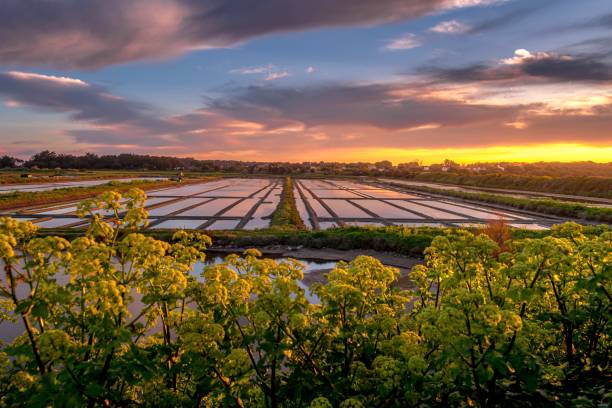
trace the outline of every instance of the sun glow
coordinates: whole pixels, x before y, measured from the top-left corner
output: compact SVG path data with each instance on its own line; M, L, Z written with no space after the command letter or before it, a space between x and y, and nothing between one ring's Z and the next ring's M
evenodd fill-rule
M425 149L421 148L413 149L390 148L353 150L343 155L330 151L330 155L321 156L320 160L336 160L340 155L343 162L364 161L373 162L381 160L389 160L395 163L409 162L416 159L420 160L425 164L439 163L448 158L461 163L510 161L511 162L530 162L547 161L570 162L581 161L608 162L612 161L612 146L595 146L576 144L539 144L541 145L480 147L468 148Z

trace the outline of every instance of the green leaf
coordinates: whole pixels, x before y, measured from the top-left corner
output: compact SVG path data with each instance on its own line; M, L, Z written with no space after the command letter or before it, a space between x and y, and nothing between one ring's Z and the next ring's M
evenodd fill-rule
M85 388L85 393L89 396L93 397L97 397L103 394L104 393L104 389L100 384L94 383L89 383Z
M500 352L493 352L488 356L487 360L501 375L506 376L508 373L508 368L507 363Z
M37 301L34 305L32 309L32 314L34 317L47 318L49 314L49 310L48 305L46 302L42 301Z

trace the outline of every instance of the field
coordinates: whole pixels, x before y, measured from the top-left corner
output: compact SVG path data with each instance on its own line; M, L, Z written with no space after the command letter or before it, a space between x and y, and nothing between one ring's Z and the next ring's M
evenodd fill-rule
M553 193L535 190L524 190L495 188L476 186L467 186L452 184L446 184L434 182L429 182L384 178L379 178L378 181L410 187L424 187L450 191L474 193L489 192L498 195L516 198L537 198L554 199L567 202L578 202L582 204L608 208L612 208L612 199L596 197Z
M575 166L559 165L538 170L533 168L525 174L498 172L491 174L471 174L451 172L424 172L414 175L413 181L420 182L428 182L458 185L480 189L511 190L518 192L535 192L551 194L597 197L612 199L612 176L610 164L603 164L598 166L597 170L586 168L576 162Z
M397 180L387 180L384 184L396 187L403 191L419 194L425 193L434 197L451 198L458 199L468 203L476 203L484 205L528 212L532 214L543 214L554 217L561 217L567 220L576 220L583 223L612 223L612 208L608 199L594 199L588 198L588 201L569 201L548 195L540 197L511 194L504 194L465 189L454 186L438 185L413 184L409 182L404 183ZM596 204L591 200L600 200ZM574 195L574 200L580 198Z
M426 194L410 194L399 191L393 188L338 180L300 180L295 183L295 195L298 209L304 221L313 229L322 229L341 226L362 226L366 225L381 226L385 225L424 226L466 226L481 225L493 220L504 218L513 226L534 229L544 229L556 220L538 215L527 215L517 212L496 209L492 207L467 204L451 199L443 199Z
M8 194L14 192L34 192L49 191L57 189L68 188L90 187L105 184L111 182L128 182L140 180L159 180L164 179L157 177L131 177L127 178L105 178L89 180L72 181L38 182L14 184L0 184L0 194Z
M149 192L146 204L150 222L149 229L255 229L269 226L271 216L278 204L281 190L281 181L268 179L224 179L215 181L160 189ZM6 211L3 215L9 215L22 220L29 220L44 228L68 227L81 228L87 225L87 220L83 220L76 215L78 201L59 204L22 208L17 211Z
M392 187L386 187L343 180L314 180L300 179L291 183L296 206L303 223L309 228L314 230L348 226L402 226L459 227L480 226L503 217L511 226L530 229L545 229L558 222L559 218L498 209L491 206L468 204L453 198L442 198L424 193L407 194ZM250 178L229 178L212 181L159 189L150 191L145 205L149 215L149 229L251 230L271 227L272 217L279 204L283 187L282 179ZM84 228L88 221L76 216L77 200L49 205L38 205L17 210L7 210L2 213L23 220L29 220L44 228L72 227ZM288 197L284 202L287 206L292 197ZM79 182L88 185L94 181ZM40 188L29 185L23 188Z

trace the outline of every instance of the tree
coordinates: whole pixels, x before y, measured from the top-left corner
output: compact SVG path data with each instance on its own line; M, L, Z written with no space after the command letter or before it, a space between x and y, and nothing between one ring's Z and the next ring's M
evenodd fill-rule
M23 162L23 160L13 157L6 155L2 155L4 156L0 156L0 168L13 168L18 167L19 164Z
M390 161L386 160L382 161L380 161L375 163L376 168L384 170L392 169L393 165Z

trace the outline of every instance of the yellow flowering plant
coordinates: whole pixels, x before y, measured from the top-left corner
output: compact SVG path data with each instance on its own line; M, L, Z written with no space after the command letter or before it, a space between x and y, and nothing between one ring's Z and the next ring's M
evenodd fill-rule
M566 406L604 406L612 401L610 389L612 234L606 226L588 234L582 226L568 223L556 227L544 238L515 239L504 243L504 250L487 236L458 229L445 231L426 249L424 262L410 270L411 290L399 288L400 270L363 255L350 262L340 262L319 282L307 289L302 282L305 272L300 261L266 259L255 249L227 256L221 263L204 265L206 251L213 242L199 231L178 231L165 242L142 229L147 224L144 193L135 189L122 196L111 191L79 205L78 212L89 224L86 232L71 241L55 236L38 236L35 224L0 217L0 260L3 272L0 288L0 323L23 331L7 344L0 344L0 405L38 407L58 406L255 407Z

